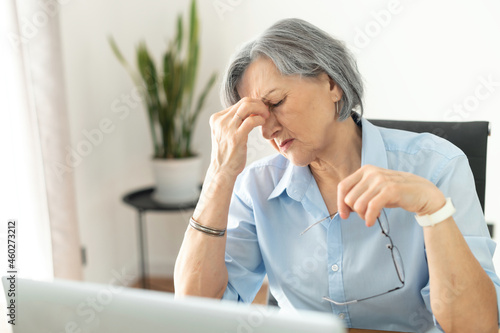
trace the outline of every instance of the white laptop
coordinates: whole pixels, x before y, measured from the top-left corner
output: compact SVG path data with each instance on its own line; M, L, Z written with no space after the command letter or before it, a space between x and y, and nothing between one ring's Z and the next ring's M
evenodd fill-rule
M281 332L294 333L302 332L329 333L340 333L345 332L339 320L333 315L314 312L297 312L291 313L279 312L278 308L238 304L232 302L201 298L189 298L175 301L172 294L146 290L132 289L113 285L97 284L60 280L53 282L46 282L18 279L15 289L15 324L12 328L14 333L42 332L59 333L65 332L98 333L166 332L179 333L191 332L202 333L277 333ZM11 284L4 276L2 280L8 305L11 298L7 296Z

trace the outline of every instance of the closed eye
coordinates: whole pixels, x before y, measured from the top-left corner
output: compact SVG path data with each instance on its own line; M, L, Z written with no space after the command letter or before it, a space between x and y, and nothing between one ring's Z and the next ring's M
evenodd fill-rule
M277 103L273 104L270 104L270 107L274 109L274 108L278 107L284 102L286 98L283 99Z

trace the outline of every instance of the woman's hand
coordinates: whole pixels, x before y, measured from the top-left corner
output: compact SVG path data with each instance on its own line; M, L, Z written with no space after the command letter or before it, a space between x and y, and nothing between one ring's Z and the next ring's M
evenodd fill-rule
M369 165L365 165L339 183L337 193L337 199L338 211L342 219L346 219L352 211L356 212L361 218L365 220L367 226L373 226L382 209L399 207L419 215L432 214L444 206L447 201L443 194L433 183L428 180L413 174L399 171L389 170Z
M226 176L237 178L236 177L244 168L246 163L248 135L253 128L264 125L265 121L269 116L269 111L266 105L260 100L245 97L232 106L211 116L210 121L212 136L211 168L214 173L222 173Z

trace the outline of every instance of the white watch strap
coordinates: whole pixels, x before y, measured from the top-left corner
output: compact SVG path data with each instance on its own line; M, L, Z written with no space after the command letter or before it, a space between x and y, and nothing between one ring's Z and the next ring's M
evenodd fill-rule
M445 220L453 215L456 211L456 210L450 198L446 198L446 203L443 207L433 214L420 216L416 215L415 217L419 225L423 227L432 226Z

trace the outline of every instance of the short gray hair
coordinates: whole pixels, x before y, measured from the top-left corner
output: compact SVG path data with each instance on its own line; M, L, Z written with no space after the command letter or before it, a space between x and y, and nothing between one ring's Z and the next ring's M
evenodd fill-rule
M303 20L294 18L281 20L274 24L256 39L244 45L233 57L226 71L221 88L221 101L227 107L234 104L241 99L237 91L237 86L248 66L260 56L266 56L272 60L280 73L285 76L298 75L305 77L316 77L324 72L339 85L343 92L342 101L342 108L339 112L339 120L345 120L351 115L352 110L359 107L359 113L363 115L363 107L362 103L363 91L362 79L353 56L342 41L336 39L315 26Z

